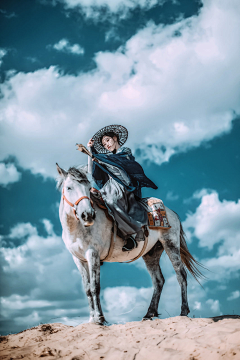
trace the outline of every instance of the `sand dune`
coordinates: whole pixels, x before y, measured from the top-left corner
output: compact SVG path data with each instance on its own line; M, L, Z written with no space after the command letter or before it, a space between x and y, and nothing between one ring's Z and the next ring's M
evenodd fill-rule
M84 360L88 359L121 360L159 360L172 359L192 360L202 359L206 360L225 359L240 359L240 319L224 319L216 322L212 319L180 317L157 319L153 321L137 322L132 322L121 325L102 326L91 324L83 324L76 327L68 326L58 323L41 325L17 334L1 337L1 354L0 359L4 360L23 359L49 359Z

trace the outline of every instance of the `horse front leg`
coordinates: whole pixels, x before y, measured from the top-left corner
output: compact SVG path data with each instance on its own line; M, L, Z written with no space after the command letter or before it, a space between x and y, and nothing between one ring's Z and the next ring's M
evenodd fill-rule
M95 310L94 318L94 322L98 324L103 325L107 322L106 321L103 314L100 301L100 257L98 252L94 249L89 249L86 253L85 255L87 260L88 260L88 264L90 277L90 285L94 308Z
M95 312L93 299L91 291L90 282L90 276L89 272L88 263L80 260L76 257L73 254L73 259L77 267L80 272L85 291L88 299L89 308L90 312L90 317L89 322L95 322Z

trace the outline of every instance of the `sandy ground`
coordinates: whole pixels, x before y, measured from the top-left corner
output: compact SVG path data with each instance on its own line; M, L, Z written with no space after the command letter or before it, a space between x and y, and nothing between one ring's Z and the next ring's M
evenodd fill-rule
M40 325L34 328L26 330L18 334L1 337L1 354L0 359L8 360L13 359L48 359L85 360L89 359L120 360L144 360L187 359L192 360L202 359L206 360L225 359L240 359L240 319L224 319L214 323L213 319L180 317L180 316L162 320L158 319L153 321L137 322L132 322L121 325L102 326L91 324L82 324L76 327L68 326L59 323Z

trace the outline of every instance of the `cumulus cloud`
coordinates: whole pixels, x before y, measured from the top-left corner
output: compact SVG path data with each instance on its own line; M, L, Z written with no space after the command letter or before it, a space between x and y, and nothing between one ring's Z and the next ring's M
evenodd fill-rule
M106 311L107 317L111 322L119 322L123 323L127 321L132 321L137 319L141 319L145 314L149 305L152 293L152 288L139 288L127 286L120 286L116 287L106 288L103 293L104 307Z
M57 0L64 4L66 9L77 9L81 11L87 18L91 18L97 21L103 21L106 17L117 15L118 17L123 18L128 17L129 11L137 7L147 10L151 8L157 4L162 4L167 0ZM102 10L106 10L107 14L103 14Z
M22 238L26 236L28 237L30 236L37 235L37 229L29 223L20 223L16 225L10 230L10 232L9 237L12 239L18 239Z
M80 44L75 44L71 45L70 42L66 39L61 39L60 41L52 46L47 46L52 48L58 51L69 53L77 55L83 55L85 51L84 48L79 45Z
M36 228L31 223L21 223L12 228L8 237L13 238L28 237L24 243L14 247L2 247L0 251L1 265L1 302L2 306L1 310L3 329L4 332L11 331L18 331L22 330L27 326L32 326L36 325L40 322L55 322L60 320L65 321L81 316L85 319L88 315L88 310L86 297L81 284L81 277L74 263L61 238L53 232L52 225L46 218L43 222L47 233L46 237L40 236ZM81 318L73 320L80 322ZM3 240L7 236L2 236Z
M106 313L106 318L113 323L123 323L129 321L141 320L146 313L150 303L153 291L152 287L144 288L137 288L133 286L120 286L116 287L106 288L103 292L103 307ZM220 311L220 304L218 300L208 299L209 288L204 289L194 282L189 280L188 289L188 298L190 310L190 316L205 317L213 316ZM163 288L158 310L161 318L171 317L180 315L181 309L181 291L175 274L170 273L170 276L166 275L166 281Z
M210 251L215 244L222 243L218 250L218 254L230 254L239 249L240 249L239 219L240 217L240 198L237 202L224 200L220 202L218 194L215 190L209 193L205 190L201 192L201 202L194 213L188 214L186 219L183 224L183 225L186 230L189 241L192 237L196 237L200 240L199 245L202 247L207 247Z
M57 160L64 167L79 163L80 156L73 150L76 142L87 143L88 139L101 127L113 123L118 123L127 126L130 135L128 145L133 148L139 161L145 159L160 164L164 161L168 161L173 154L183 151L230 130L233 118L240 113L239 96L239 58L240 24L239 19L240 3L236 0L230 3L225 0L218 1L205 0L199 15L187 19L183 19L172 25L156 25L151 21L146 27L139 31L123 46L114 52L98 52L95 57L96 69L86 73L81 73L77 76L65 75L55 68L43 69L30 73L20 73L11 75L1 87L2 95L2 127L5 135L1 140L1 156L15 155L22 166L43 174L52 175L56 172L53 165Z
M19 172L18 171L15 165L11 163L7 164L3 163L0 163L0 185L5 187L6 186L9 184L19 181L21 178L21 173Z
M201 202L194 213L187 214L187 219L183 222L183 226L190 241L196 238L199 240L199 246L209 248L207 249L212 250L214 245L218 245L218 248L216 252L216 257L205 259L204 263L206 267L212 270L211 278L221 280L240 269L240 236L239 229L240 207L240 199L237 202L224 200L220 202L218 194L216 191L203 189L195 194L193 196L201 198Z
M226 299L229 301L237 299L240 297L240 291L238 290L234 291L233 291L229 297Z

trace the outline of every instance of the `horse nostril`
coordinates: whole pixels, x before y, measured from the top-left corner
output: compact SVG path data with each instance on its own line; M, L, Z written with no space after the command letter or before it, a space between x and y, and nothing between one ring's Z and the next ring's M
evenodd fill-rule
M89 221L90 222L95 219L95 212L91 213L82 212L84 213L81 214L81 218L85 221Z

